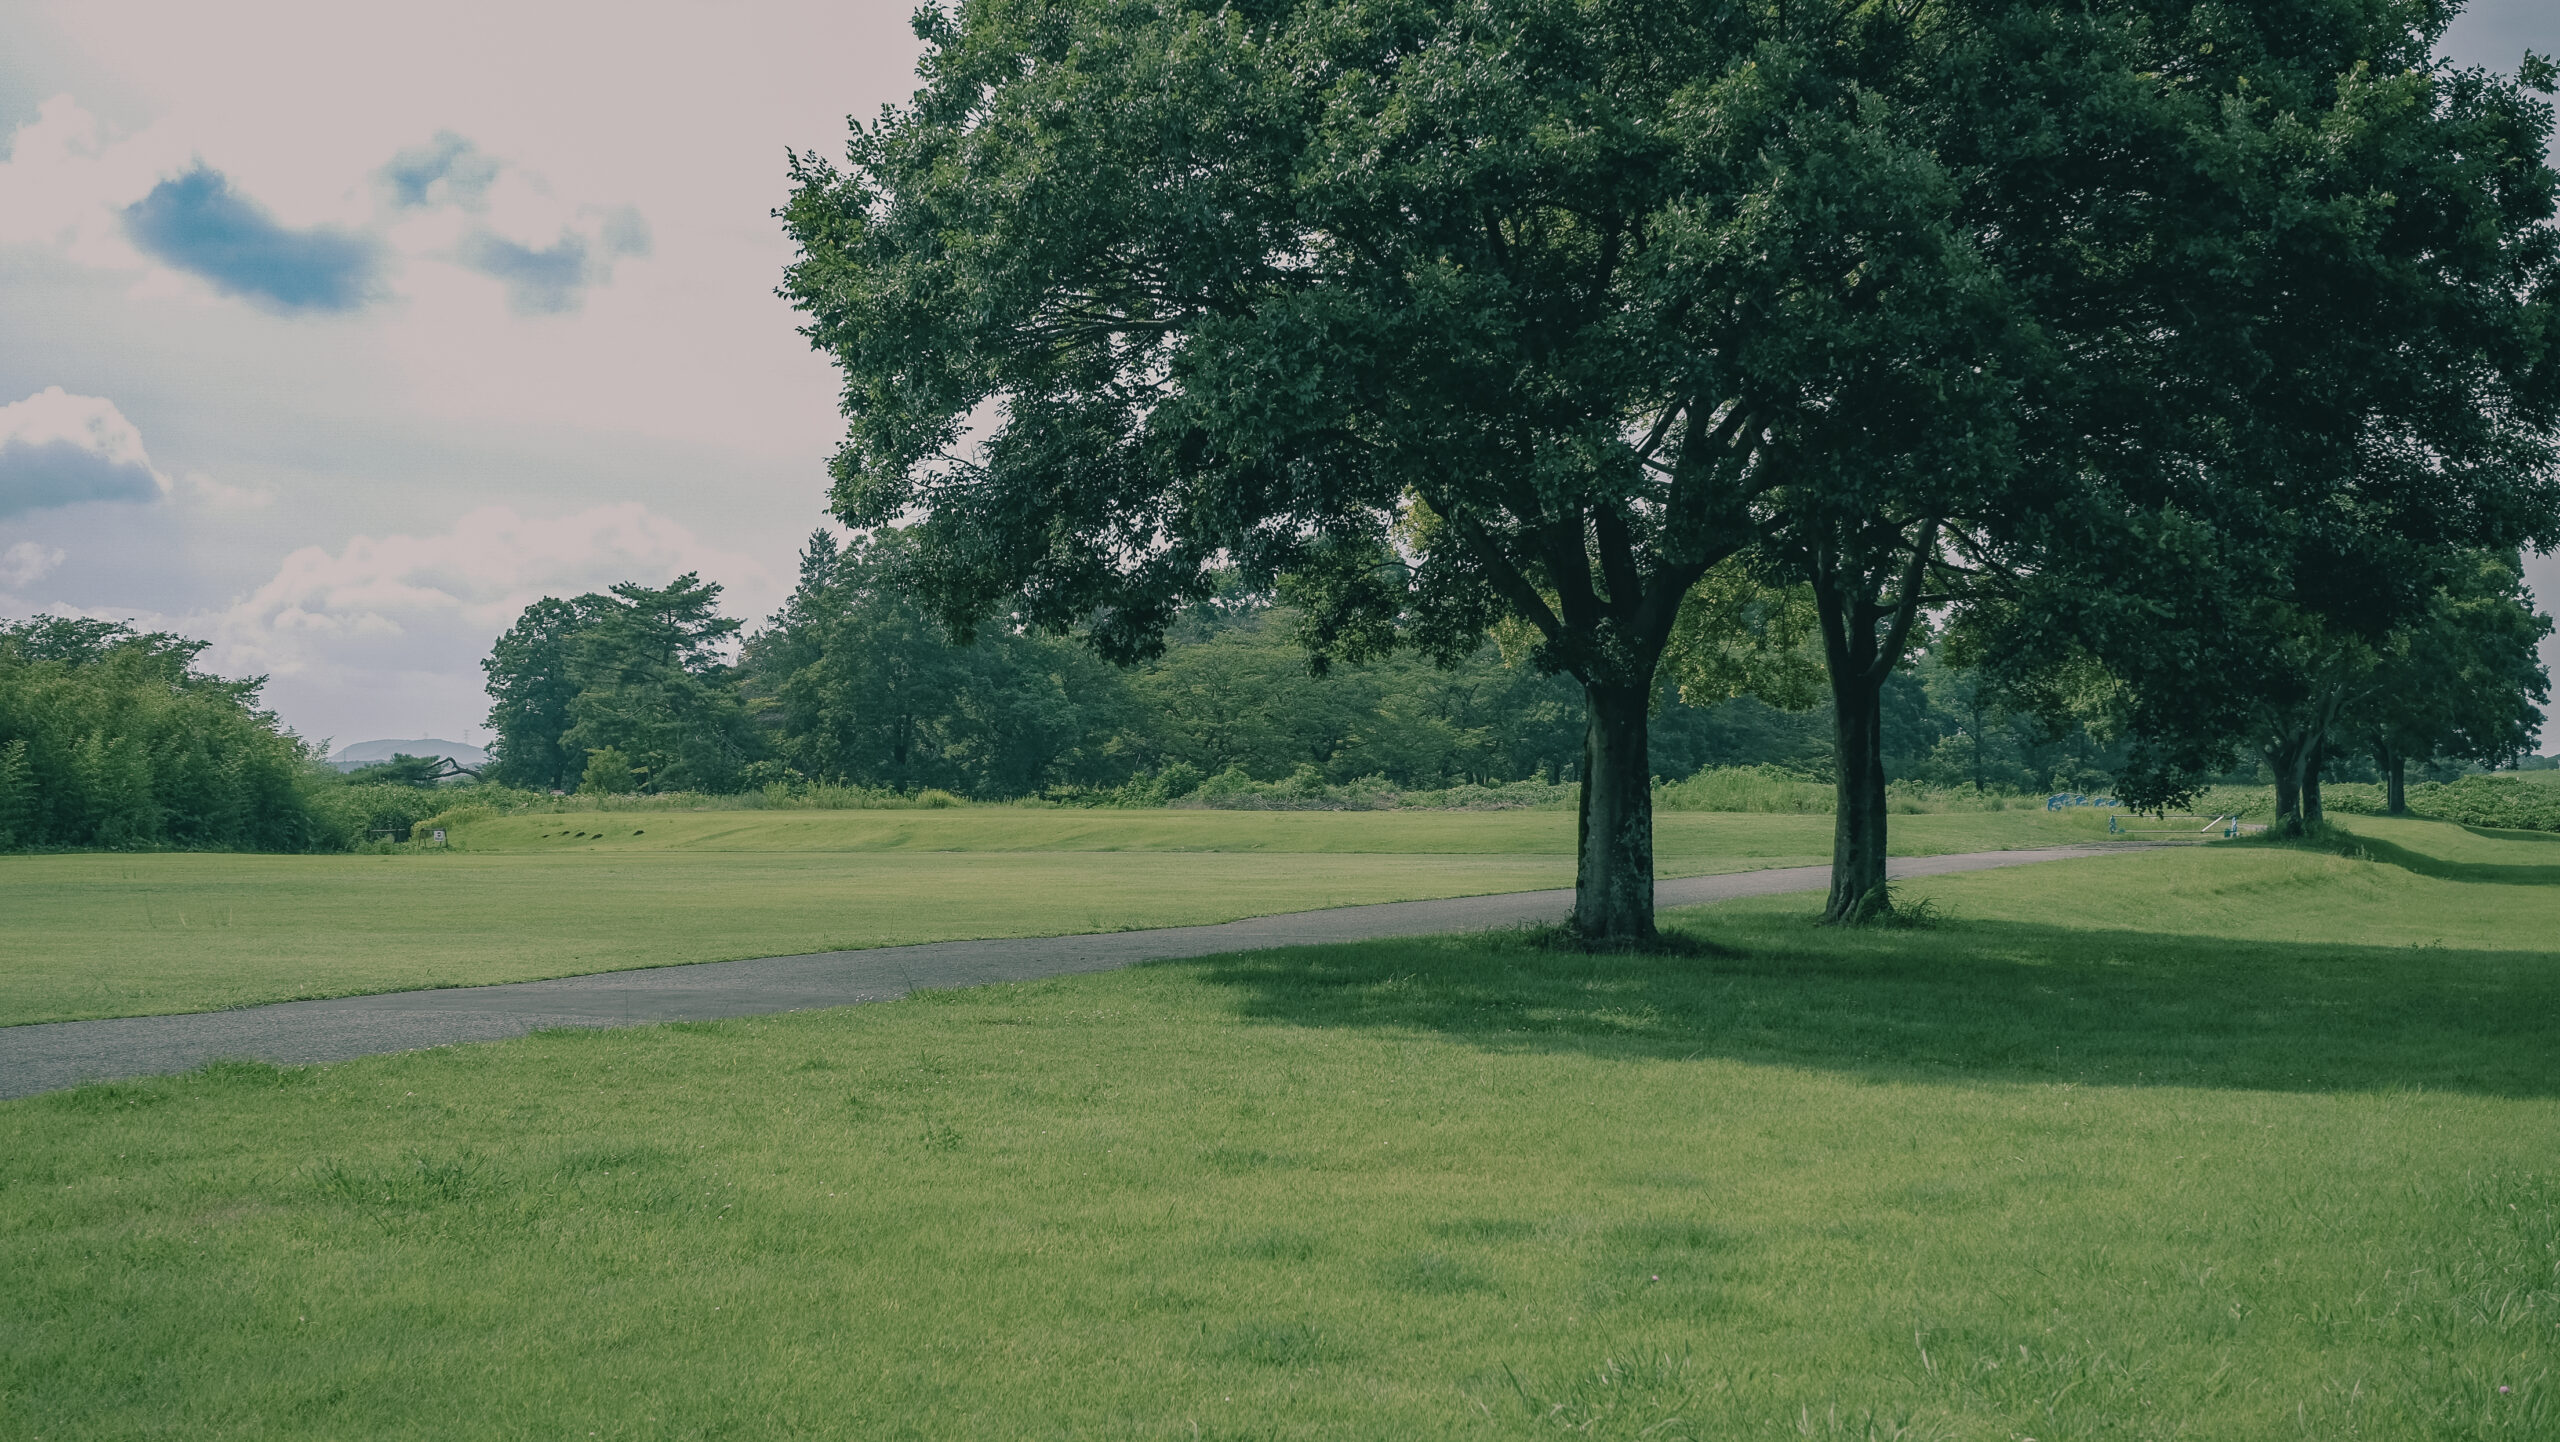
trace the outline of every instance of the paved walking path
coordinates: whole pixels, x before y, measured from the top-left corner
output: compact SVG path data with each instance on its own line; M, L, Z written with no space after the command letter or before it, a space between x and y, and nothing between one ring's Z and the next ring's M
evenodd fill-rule
M0 1098L23 1096L92 1080L182 1071L222 1058L254 1058L278 1064L320 1063L439 1045L499 1040L554 1026L613 1027L772 1013L893 999L915 988L961 986L1112 969L1134 963L1295 945L1346 942L1561 921L1569 913L1574 893L1568 889L1356 906L1268 916L1221 924L1073 936L956 941L599 973L532 982L387 993L198 1013L0 1027ZM1798 867L1665 880L1657 884L1657 904L1665 908L1828 887L1829 867ZM1895 859L1888 873L1897 880L2131 850L2112 846L2003 851Z

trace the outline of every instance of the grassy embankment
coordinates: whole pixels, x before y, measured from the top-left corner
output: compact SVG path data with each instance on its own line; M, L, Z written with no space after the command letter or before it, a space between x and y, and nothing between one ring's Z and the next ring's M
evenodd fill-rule
M1910 888L1948 918L1932 929L1845 934L1812 926L1813 897L1734 904L1679 919L1720 948L1702 957L1589 957L1484 937L1249 954L792 1016L537 1038L285 1072L244 1064L0 1105L0 1431L30 1437L1206 1437L2515 1438L2560 1436L2560 838L2477 835L2436 823L2353 822L2371 860L2247 843L1943 879Z
M622 968L961 938L1038 935L1203 923L1324 906L1570 886L1574 816L1554 811L1307 813L969 808L944 811L741 811L521 814L450 827L451 848L359 857L181 853L0 856L0 1024L184 1011L392 989L532 979ZM1657 832L1664 876L1827 861L1829 817L1664 813ZM2104 835L2102 817L2037 813L1957 813L1897 819L1893 839L1903 855L2042 844Z

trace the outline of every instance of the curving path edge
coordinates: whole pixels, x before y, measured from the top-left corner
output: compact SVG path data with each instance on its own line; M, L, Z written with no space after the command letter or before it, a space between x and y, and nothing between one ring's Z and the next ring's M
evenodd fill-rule
M502 1040L553 1027L619 1027L775 1013L895 999L914 989L965 986L1105 970L1137 963L1297 945L1350 942L1555 922L1569 914L1574 892L1562 889L1353 906L1266 916L1219 924L1068 936L953 941L597 973L539 981L419 990L262 1005L223 1011L0 1027L0 1098L14 1098L91 1081L184 1071L216 1059L251 1058L281 1065L321 1063L434 1046ZM1658 881L1657 905L1663 909L1828 887L1830 867L1816 865ZM2120 844L1955 854L1891 860L1888 874L1905 879L2144 849Z

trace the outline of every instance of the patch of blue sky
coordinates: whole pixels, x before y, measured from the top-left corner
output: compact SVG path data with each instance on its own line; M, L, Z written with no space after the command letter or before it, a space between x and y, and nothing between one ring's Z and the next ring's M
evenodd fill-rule
M280 225L263 207L235 190L223 174L200 164L183 175L162 182L122 213L126 232L138 247L169 266L204 278L221 291L284 313L353 311L379 295L385 251L373 236L331 227L296 229Z
M621 206L606 212L602 219L600 238L609 252L622 256L645 257L651 252L652 238L646 220L635 207Z
M476 211L485 207L487 193L501 171L501 163L476 147L471 141L449 130L441 131L426 144L399 151L379 172L396 206L406 209L422 209L448 203Z
M483 229L464 236L456 255L462 264L505 283L511 307L521 314L559 314L577 309L584 287L599 276L590 265L588 240L573 231L564 231L551 246L535 248Z

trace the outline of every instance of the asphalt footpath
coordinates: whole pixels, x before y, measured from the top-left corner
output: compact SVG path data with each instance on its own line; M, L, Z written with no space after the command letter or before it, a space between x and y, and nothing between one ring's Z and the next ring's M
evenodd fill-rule
M91 1081L180 1072L220 1059L250 1058L281 1065L335 1062L367 1055L507 1039L554 1027L608 1028L775 1013L895 999L915 989L956 987L1100 971L1145 962L1284 947L1516 927L1561 921L1570 913L1573 891L1561 889L1347 907L1258 917L1223 924L1053 937L967 940L607 972L531 982L384 993L196 1013L0 1027L0 1098L25 1096ZM1666 909L1747 897L1826 889L1829 867L1799 867L1672 879L1657 883L1657 906ZM1892 860L1888 875L1899 880L2138 850L2118 845L1970 853Z

